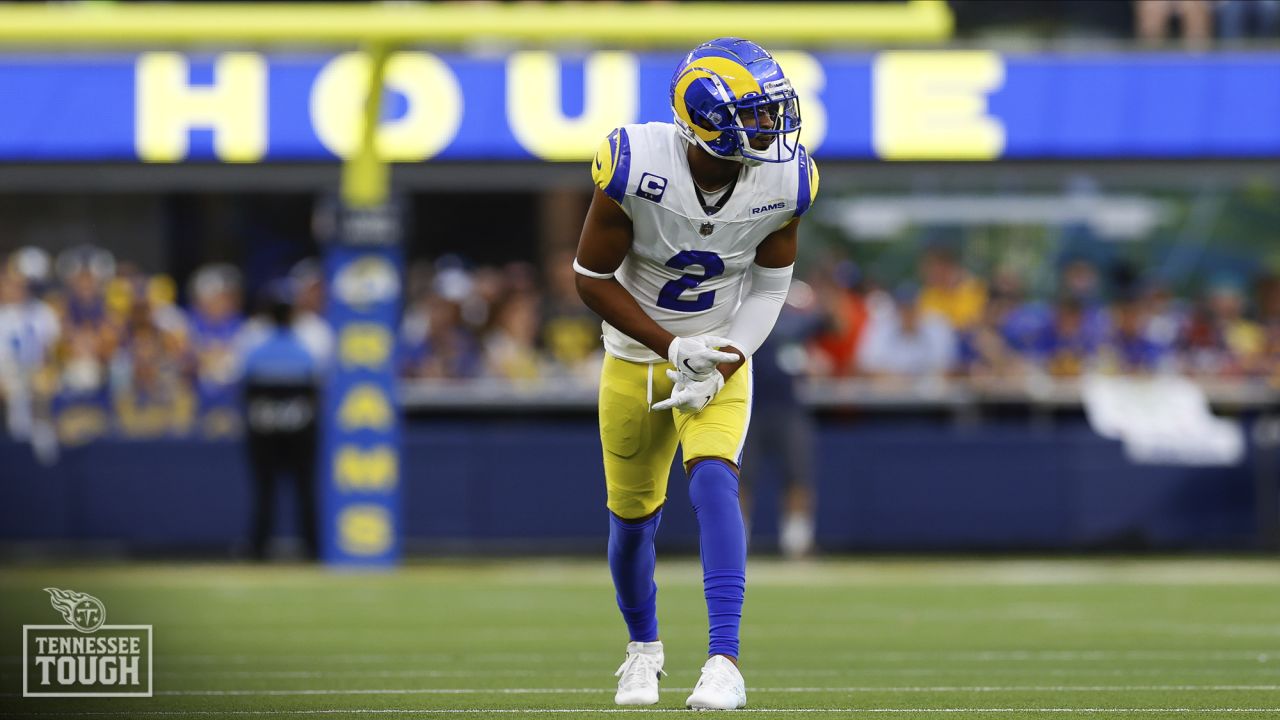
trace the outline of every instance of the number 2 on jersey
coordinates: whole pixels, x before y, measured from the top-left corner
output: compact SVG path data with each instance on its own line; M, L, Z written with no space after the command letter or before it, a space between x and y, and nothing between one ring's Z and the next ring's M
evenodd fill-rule
M691 299L682 299L681 295L709 279L723 274L725 268L723 260L715 253L706 251L686 250L675 255L664 264L678 271L694 266L700 266L701 273L687 272L680 277L666 283L660 291L657 300L658 307L669 310L681 312L697 312L707 310L712 306L715 296L715 290L704 291Z

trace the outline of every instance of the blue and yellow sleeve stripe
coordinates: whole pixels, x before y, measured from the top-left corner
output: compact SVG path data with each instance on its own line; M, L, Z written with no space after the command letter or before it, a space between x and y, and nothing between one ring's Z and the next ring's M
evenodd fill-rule
M809 209L817 195L820 179L816 163L807 153L806 149L802 145L797 153L798 169L798 178L797 199L795 217L800 217Z
M626 191L629 174L630 154L629 140L625 129L617 128L600 145L593 160L592 175L594 182L603 192L620 205L622 204Z

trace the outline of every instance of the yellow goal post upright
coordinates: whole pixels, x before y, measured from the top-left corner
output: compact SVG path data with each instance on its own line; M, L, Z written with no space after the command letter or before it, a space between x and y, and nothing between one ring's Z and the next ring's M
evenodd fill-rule
M324 434L320 456L322 552L327 563L348 566L394 566L401 556L399 512L400 450L398 412L392 399L395 320L401 296L398 220L392 217L389 164L379 153L377 138L387 60L401 47L420 46L449 48L586 46L683 49L716 36L745 36L765 44L813 47L883 44L931 45L950 39L954 21L944 0L904 0L898 3L716 2L676 4L583 2L463 3L218 3L186 4L66 3L41 5L0 2L0 54L37 50L87 51L233 47L361 49L368 59L362 111L353 131L359 139L344 156L336 237L324 250L332 284L329 318L334 327L338 355L322 413Z

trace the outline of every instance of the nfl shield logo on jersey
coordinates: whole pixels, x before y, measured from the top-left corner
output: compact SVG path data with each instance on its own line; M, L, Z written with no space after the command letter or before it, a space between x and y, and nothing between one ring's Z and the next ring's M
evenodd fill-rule
M713 231L714 227L713 223L709 222L704 222L700 228L700 234L705 237L710 235Z

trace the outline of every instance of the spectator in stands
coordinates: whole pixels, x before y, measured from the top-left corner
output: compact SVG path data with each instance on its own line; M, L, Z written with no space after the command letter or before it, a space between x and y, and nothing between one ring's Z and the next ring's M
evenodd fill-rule
M919 264L919 273L922 286L918 300L921 310L926 313L935 313L945 318L953 329L960 332L965 332L980 322L983 316L987 299L987 288L984 282L975 277L961 265L955 251L945 245L935 245L926 249Z
M1246 302L1243 286L1238 279L1230 277L1218 277L1207 292L1206 302L1210 327L1208 333L1212 348L1218 359L1214 372L1219 375L1237 377L1252 374L1262 361L1264 335L1260 326L1245 316Z
M1189 321L1180 343L1184 371L1190 374L1225 377L1241 377L1255 372L1262 373L1261 366L1264 361L1265 335L1262 326L1249 320L1244 314L1245 301L1240 283L1232 278L1220 277L1213 282L1200 306Z
M809 285L814 291L817 304L828 321L825 329L818 333L812 343L815 374L827 376L850 376L858 372L858 353L868 315L866 300L860 288L861 274L856 265L849 260L821 263L809 276Z
M495 309L493 325L485 337L483 344L487 374L493 377L519 381L531 381L539 379L543 374L542 362L537 343L539 333L540 299L536 293L525 291L511 294Z
M64 339L60 366L54 370L52 412L58 441L63 445L72 446L80 445L107 435L112 427L112 410L109 397L106 369L98 354L99 346L98 338L89 328L73 328Z
M1209 0L1134 0L1135 20L1139 39L1150 44L1163 44L1170 35L1171 23L1176 20L1185 45L1189 48L1206 48L1212 33L1213 11Z
M1083 324L1081 331L1093 341L1100 343L1108 328L1107 309L1100 274L1096 265L1091 261L1083 257L1070 257L1061 266L1058 278L1060 300L1073 300L1079 307L1080 319Z
M8 260L8 266L19 274L26 282L29 297L46 302L52 288L53 276L53 262L49 253L40 247L26 246L13 251Z
M131 272L125 276L118 277L108 284L109 328L116 351L127 350L137 332L155 333L161 342L164 353L173 358L183 357L187 350L187 327L184 315L173 303L174 295L173 282L166 276L147 277L139 272Z
M1280 0L1216 0L1214 8L1216 34L1220 39L1235 40L1250 38L1273 38L1280 37Z
M324 316L326 299L324 268L318 259L308 258L297 263L290 271L288 279L293 300L292 315L292 329L322 368L330 362L334 346L333 332Z
M1026 373L1028 366L1024 350L1043 329L1045 314L1040 306L1026 303L1021 278L1011 270L1005 269L997 273L981 319L966 331L959 334L959 362L966 375L975 380L999 383Z
M1272 274L1261 278L1257 285L1257 301L1259 326L1263 339L1263 349L1259 364L1259 376L1270 381L1275 387L1280 388L1280 275Z
M599 373L599 363L601 359L601 330L599 318L583 304L575 288L575 274L572 268L573 252L565 250L553 254L545 267L549 292L542 322L541 340L550 359L552 372L561 375L578 378L586 382L594 382Z
M479 267L470 272L463 271L460 259L446 257L439 260L438 280L436 284L437 292L461 306L461 317L465 327L476 337L482 335L492 321L492 311L510 291L508 276L500 268L489 266Z
M1149 285L1144 294L1143 301L1146 307L1147 324L1143 331L1146 337L1166 354L1176 353L1178 342L1182 335L1187 321L1187 313L1185 307L1166 285L1157 282Z
M1146 306L1139 297L1128 291L1121 293L1110 309L1110 329L1098 350L1100 371L1112 374L1148 374L1169 369L1170 356L1168 350L1153 342L1146 333L1149 317Z
M0 398L4 399L6 423L9 435L18 439L29 439L35 429L38 375L50 360L60 332L59 320L51 307L29 294L27 279L12 260L0 266Z
M241 312L241 274L231 265L217 264L203 267L191 278L190 289L193 305L190 316L190 340L194 363L197 395L203 434L219 435L231 433L239 425L238 384L240 371L238 339L243 323Z
M1063 263L1059 272L1059 283L1061 293L1085 304L1094 304L1099 302L1101 297L1101 283L1096 265L1083 257L1070 257Z
M287 279L276 284L285 289L276 288L275 292L285 292L292 301L291 319L293 331L316 361L322 373L331 361L334 350L333 332L324 316L325 295L325 279L323 269L319 261L314 259L306 259L296 264L290 271ZM248 355L270 336L272 327L267 308L246 322L237 340L238 352L242 357Z
M167 352L161 331L152 324L138 324L132 330L128 342L114 360L112 370L112 399L119 431L125 436L135 438L150 438L184 436L191 431L196 416L196 401L175 357Z
M61 286L59 292L50 293L62 326L67 332L80 331L91 333L95 337L96 352L100 360L106 364L115 348L107 324L104 287L115 273L115 259L109 252L90 246L80 246L60 252L55 265L56 271Z
M483 367L479 344L470 330L462 321L463 311L460 303L433 292L428 292L421 295L405 314L401 329L401 374L409 378L454 379L473 378L481 374Z
M1090 322L1089 312L1085 305L1076 295L1067 293L1060 298L1053 309L1052 322L1047 331L1030 349L1033 358L1052 376L1064 378L1078 377L1094 368L1097 353L1103 339L1098 324Z
M954 369L957 357L957 342L955 332L945 317L938 313L925 310L919 300L919 289L913 284L903 284L890 297L883 293L877 293L868 300L869 308L868 324L859 352L859 366L865 373L881 377L941 377Z

